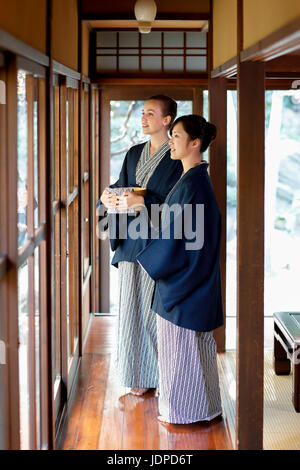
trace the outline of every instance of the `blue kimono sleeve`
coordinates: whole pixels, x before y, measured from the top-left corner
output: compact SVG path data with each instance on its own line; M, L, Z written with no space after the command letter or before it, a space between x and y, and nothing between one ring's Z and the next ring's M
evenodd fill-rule
M108 229L110 224L115 224L117 234L119 231L119 219L118 214L109 214L109 218L107 212L107 211L104 205L100 199L99 199L96 204L97 213L100 217L104 231ZM127 168L128 156L129 152L127 152L126 156L125 156L118 180L113 184L109 186L111 188L124 187L128 186L128 175ZM117 236L116 238L110 238L110 243L112 251L115 251L119 244Z
M173 238L167 239L163 239L159 238L151 242L137 257L138 261L148 273L153 280L158 281L158 288L163 305L166 312L170 313L175 306L188 297L196 289L210 289L219 273L219 248L221 233L221 225L220 214L209 203L204 206L204 243L201 249L193 250L188 250L186 243L190 241L184 237L178 240Z
M182 240L178 239L166 239L162 238L162 234L160 231L159 237L151 241L145 249L137 255L137 262L144 268L152 279L156 281L161 278L165 278L183 269L187 262L185 250L182 250ZM172 232L173 225L171 229Z

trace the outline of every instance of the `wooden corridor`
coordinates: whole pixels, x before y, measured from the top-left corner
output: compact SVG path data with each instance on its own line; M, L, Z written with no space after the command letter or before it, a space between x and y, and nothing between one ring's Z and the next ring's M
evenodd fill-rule
M126 389L120 386L114 374L114 367L112 355L114 343L116 317L93 317L91 323L80 366L74 397L70 401L69 407L60 437L58 448L64 450L229 450L233 449L228 426L230 412L228 404L223 402L223 418L217 418L210 423L199 423L187 425L162 425L157 420L158 410L156 397L154 391L149 392L142 398L133 396L127 393ZM220 372L221 390L226 385L222 366Z

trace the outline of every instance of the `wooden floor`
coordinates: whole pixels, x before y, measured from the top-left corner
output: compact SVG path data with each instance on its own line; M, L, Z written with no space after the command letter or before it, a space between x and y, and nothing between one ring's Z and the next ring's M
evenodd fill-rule
M232 425L232 404L228 398L223 405L224 414L222 418L217 418L209 423L200 423L185 425L163 425L157 421L158 409L154 391L149 392L142 398L131 396L128 391L120 386L114 372L112 353L115 341L115 317L94 317L91 322L89 332L80 367L76 392L65 421L58 445L58 449L71 450L122 450L197 450L232 449L232 442L230 436ZM228 390L230 379L226 371L228 366L224 357L221 361L219 357L221 389Z

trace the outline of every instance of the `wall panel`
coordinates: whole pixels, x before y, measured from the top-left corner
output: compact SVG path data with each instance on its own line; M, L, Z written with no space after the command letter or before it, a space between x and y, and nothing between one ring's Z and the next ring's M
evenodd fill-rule
M300 0L244 0L244 47L245 49L259 41L278 29L300 16Z
M46 0L0 0L0 28L6 31L15 37L23 41L34 48L46 54Z
M53 22L52 20L53 27L52 31L53 37L53 58L60 63L77 71L78 69L78 9L77 0L53 0Z
M213 3L213 69L221 65L236 55L237 51L237 0L214 0Z

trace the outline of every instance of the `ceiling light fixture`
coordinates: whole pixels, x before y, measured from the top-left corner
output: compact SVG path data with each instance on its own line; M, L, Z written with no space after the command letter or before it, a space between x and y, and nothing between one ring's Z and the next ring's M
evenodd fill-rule
M154 0L137 0L134 7L135 16L138 22L139 30L140 33L150 33L152 24L152 20L153 22L156 16L157 8Z

